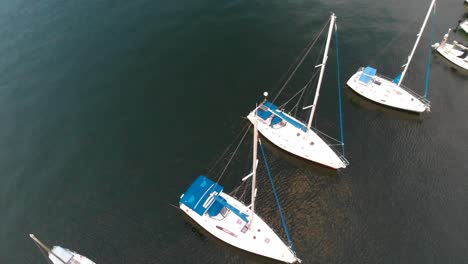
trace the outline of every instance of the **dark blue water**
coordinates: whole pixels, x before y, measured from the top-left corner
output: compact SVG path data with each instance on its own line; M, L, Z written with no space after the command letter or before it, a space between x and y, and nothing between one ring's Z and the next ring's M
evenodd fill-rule
M0 5L0 263L46 263L27 234L33 233L50 245L58 244L73 249L100 263L257 263L194 230L171 204L177 205L179 196L197 176L214 168L212 178L216 178L222 165L214 163L247 123L244 117L262 97L263 91L277 92L278 81L301 51L327 20L331 11L337 13L340 38L342 84L360 67L370 64L387 76L396 76L410 49L429 5L429 1L241 1L148 1L144 0L56 1L13 0ZM334 173L305 164L267 145L268 157L298 256L306 263L468 263L468 208L467 121L468 75L438 56L434 56L431 71L429 97L432 102L432 112L416 117L383 109L360 99L344 88L344 126L347 158L352 163L347 169ZM339 137L335 53L332 48L318 107L316 126L335 138ZM432 29L430 21L405 81L405 85L422 94ZM449 27L454 28L463 14L462 0L438 2L433 41L439 41ZM259 180L258 213L280 233L284 234L265 171L262 167ZM222 181L227 191L232 191L249 171L251 157L248 137ZM452 32L452 38L467 42L468 35ZM299 89L299 85L287 91L281 101Z

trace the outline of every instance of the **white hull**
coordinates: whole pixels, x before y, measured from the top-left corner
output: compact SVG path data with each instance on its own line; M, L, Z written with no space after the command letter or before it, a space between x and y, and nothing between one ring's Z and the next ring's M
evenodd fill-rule
M463 59L458 57L459 56L463 54L464 52L455 48L454 45L450 44L439 45L436 42L435 46L438 46L436 50L444 57L450 61L454 64L466 70L468 70L468 57L467 57Z
M347 82L348 86L357 93L366 98L377 103L402 110L419 113L430 110L430 103L425 99L416 95L408 90L398 86L392 81L380 75L374 75L369 83L360 82L359 78L363 72L363 68L360 68Z
M65 263L69 264L94 264L96 263L83 256L75 252L65 248L58 246L54 246L52 249L52 253L49 253L49 258L52 262L54 264L63 264L62 260L67 262ZM56 256L60 257L60 261Z
M249 219L253 224L249 229L245 222L230 210L224 218L220 214L212 218L206 213L201 216L182 203L180 203L180 209L204 229L215 237L228 244L245 251L261 256L288 263L294 263L298 260L291 250L260 217L255 214L253 220ZM225 199L230 204L237 208L241 211L250 215L250 210L243 204L225 193L221 193L220 196Z
M460 23L459 26L461 29L465 31L465 33L467 33L468 35L468 19L466 19Z
M344 168L349 164L346 160L335 153L326 142L313 131L309 130L305 132L288 123L282 127L276 128L270 126L270 118L266 120L257 117L258 123L258 131L266 138L274 144L284 150L295 155L308 160L330 167L334 169ZM254 119L254 109L247 117L253 124Z

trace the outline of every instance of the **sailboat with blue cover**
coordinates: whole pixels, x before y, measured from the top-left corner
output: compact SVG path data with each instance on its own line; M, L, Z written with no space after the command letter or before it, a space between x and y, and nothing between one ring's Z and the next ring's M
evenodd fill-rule
M392 79L376 73L378 70L370 66L358 68L360 69L348 80L347 85L358 94L370 100L383 105L410 112L421 113L426 111L430 111L430 102L425 96L421 96L404 86L402 84L407 71L430 15L435 6L435 0L432 0L422 26L417 36L416 41L407 61L403 66L403 71L396 78Z
M255 202L257 191L256 185L257 153L258 136L256 123L254 124L253 165L252 173L243 178L243 182L252 177L251 204L247 206L232 196L224 192L224 187L203 175L199 176L181 196L179 206L182 211L197 224L212 235L224 242L239 249L264 257L288 263L301 262L296 256L294 251L282 241L280 237L255 212Z
M305 124L296 118L265 98L264 102L250 113L247 117L251 122L258 122L258 129L261 134L271 142L280 148L290 153L310 161L335 169L345 168L349 163L344 156L339 154L332 149L331 144L328 144L322 137L327 136L316 129L312 128L312 123L317 105L325 67L328 57L328 51L332 34L334 27L336 33L336 17L334 13L330 17L330 22L322 63L315 67L320 68L320 72L314 99L313 104L302 109L304 110L310 108L310 115L307 124ZM343 140L337 143L343 146ZM341 98L340 100L340 115L341 113ZM309 54L307 52L303 59ZM307 83L303 90L309 85ZM265 93L265 97L269 94ZM310 52L311 46L308 50ZM301 65L299 64L296 69Z

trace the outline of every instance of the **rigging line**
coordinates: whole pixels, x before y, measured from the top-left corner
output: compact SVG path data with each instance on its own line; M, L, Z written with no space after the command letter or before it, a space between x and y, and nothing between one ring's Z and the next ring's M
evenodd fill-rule
M281 84L283 79L284 80L286 76L289 76L289 78L286 82L282 87L272 102L273 103L281 93L287 84L294 73L290 74L292 75L287 75L292 72L291 71L294 66L297 66L294 71L295 72L300 65L298 61L302 58L303 59L314 45L320 36L327 23L325 23L322 29L306 46L303 50L296 58L294 62L289 67L285 74L281 77L276 86L279 86L280 82ZM303 61L299 62L302 63L302 62Z
M322 27L321 31L318 33L316 37L311 44L307 49L305 53L300 60L281 88L279 92L277 94L272 101L273 104L285 88L303 62L309 53L312 48L315 44L326 27L327 26L330 19L329 19L326 24Z
M335 35L336 53L337 73L337 83L338 89L339 105L340 125L341 140L342 146L342 154L344 158L345 156L344 133L343 130L343 120L342 103L341 86L340 67L339 52L338 39L339 41L338 35L337 26L335 23Z
M239 148L244 139L248 132L251 125L250 123L246 130L240 141L230 158L227 163L222 172L218 178L216 182L217 183L219 182L226 170L232 160Z
M344 144L344 143L328 135L321 131L316 128L315 127L314 131L321 134L322 135L332 140L333 140L338 143L343 144Z
M411 27L407 26L388 42L383 48L379 49L379 52L374 56L372 60L370 60L370 65L374 64L376 60L392 46L394 45L394 44L397 40L401 40L401 36L402 38L403 34L407 34L410 31ZM412 21L405 25L412 25L417 24L415 23L421 19L421 17L414 17ZM405 42L409 45L412 43L407 39L405 40L408 42Z
M235 142L236 142L244 130L249 128L250 127L250 123L247 123L243 129L241 130L242 132L237 135L234 141L233 140L230 144L223 152L218 158L215 162L211 168L208 172L207 174L210 175L212 171L216 168L217 164L225 157L226 153L230 150L234 143Z
M427 99L429 86L430 75L432 59L432 46L434 35L435 23L435 19L436 5L434 5L433 13L432 17L431 26L431 32L429 45L429 49L428 62L426 71L425 84L425 89L424 98Z
M294 116L296 116L298 108L299 105L302 98L305 93L305 90L309 87L313 80L317 75L319 72L320 71L315 71L315 73L313 75L306 84L296 104L291 110L291 112L295 109L297 110L294 112Z
M298 107L304 95L306 90L312 82L319 72L320 72L318 68L315 68L315 70L311 77L303 89L304 89L301 94L296 104L290 111L290 112L294 111L294 116L298 115L297 114ZM316 66L319 62L320 58L320 56L317 56L315 63ZM323 52L324 46L322 46L322 49L320 53L318 54L320 54ZM309 95L311 92L312 91L309 91ZM287 104L289 102L288 100ZM306 103L304 102L303 102L304 104Z
M279 108L283 108L298 95L306 89L309 83L309 82L301 89L287 101L283 104L280 106L279 107ZM295 107L291 108L294 109L294 108Z
M45 253L45 250L41 247L34 241L34 243L41 253L48 263L53 264L54 264ZM61 261L61 259L57 259L60 261Z
M298 94L300 93L300 95L296 104L291 108L290 112L293 112L294 110L294 116L296 116L298 108L298 107L303 96L305 92L305 91L309 86L311 82L315 75L313 75L306 84L294 97ZM286 104L293 99L292 97Z
M307 96L304 100L304 105L306 105L306 98L312 98L312 90L309 90L309 92ZM326 39L323 43L322 47L319 53L319 54L323 54L326 44ZM317 111L316 116L314 119L314 126L317 127L318 119L318 115L319 113ZM320 61L320 56L317 56L317 58L315 64L316 65L318 65ZM319 74L320 73L320 69L318 68L316 68L316 70L315 74ZM316 93L316 90L315 91ZM306 118L307 120L307 117Z
M295 251L290 235L288 230L283 212L281 206L278 196L271 173L263 147L261 142L259 139L259 143L262 154L267 171L269 178L278 207L284 229L289 243L292 250Z

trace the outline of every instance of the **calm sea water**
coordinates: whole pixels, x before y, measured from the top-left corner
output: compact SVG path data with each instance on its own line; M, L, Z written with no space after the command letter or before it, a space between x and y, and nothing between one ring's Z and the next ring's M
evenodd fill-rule
M264 90L275 93L278 81L303 48L315 35L333 10L337 15L340 40L342 84L360 67L369 64L388 76L396 76L410 49L428 6L429 1L356 1L241 1L151 1L143 0L57 1L12 0L0 4L0 263L46 263L27 234L33 233L50 245L61 245L77 251L100 263L258 263L195 231L171 204L177 205L179 196L197 176L215 168L211 177L216 178L221 165L214 166L216 160L247 124L243 118L261 98ZM336 174L306 164L267 145L267 153L298 256L306 263L468 263L468 124L466 120L468 92L468 75L454 68L439 56L434 56L431 71L429 95L433 112L416 117L382 109L357 98L344 86L344 126L347 157L352 165ZM318 108L316 126L334 137L339 137L335 53L332 47ZM438 41L450 26L454 28L463 14L462 0L449 0L438 3L433 42ZM414 90L423 94L431 21L404 82ZM265 171L260 169L258 211L284 238L279 217ZM222 181L227 191L233 190L251 167L249 136ZM468 35L452 33L453 38L468 42ZM298 89L298 85L284 93L283 101Z

